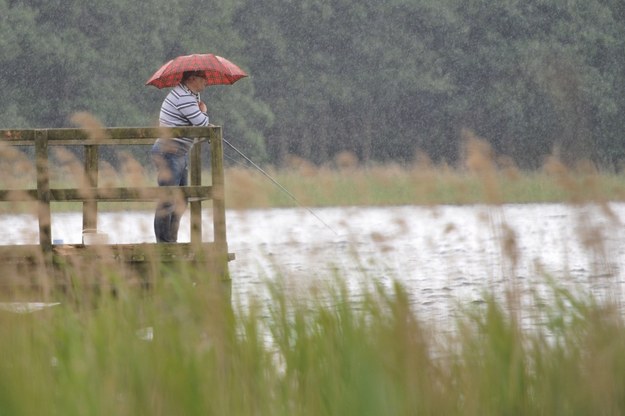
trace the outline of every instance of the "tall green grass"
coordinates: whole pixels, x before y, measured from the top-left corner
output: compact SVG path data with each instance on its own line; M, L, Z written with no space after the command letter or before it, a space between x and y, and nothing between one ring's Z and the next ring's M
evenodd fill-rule
M379 286L363 290L364 295L355 301L342 278L295 299L278 278L269 287L269 298L231 309L216 287L189 271L161 281L149 295L121 286L117 297L101 296L96 303L68 302L36 313L20 315L4 312L0 316L0 414L117 415L225 414L232 415L396 415L413 414L478 415L527 414L623 414L625 410L625 325L617 306L552 285L550 298L529 330L508 302L488 295L486 303L464 310L457 320L445 323L428 321L414 311L404 287L397 282L390 288Z
M625 201L625 176L621 173L602 172L585 164L575 169L565 167L554 158L549 159L543 168L535 171L522 171L508 164L498 163L486 157L475 157L465 165L455 168L418 161L411 165L331 165L319 167L301 161L286 168L275 170L268 168L269 174L289 191L304 206L362 206L467 204L488 203L572 203L618 201ZM293 206L297 203L291 197L261 174L251 169L231 168L226 173L227 194L226 199L228 207L241 209L262 207Z

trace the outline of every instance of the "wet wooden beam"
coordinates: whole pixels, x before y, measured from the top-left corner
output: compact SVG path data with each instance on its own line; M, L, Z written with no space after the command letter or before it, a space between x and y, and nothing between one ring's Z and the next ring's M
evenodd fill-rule
M190 202L190 219L191 225L190 235L191 243L200 243L202 238L202 219L201 217L202 199L195 199ZM195 144L191 150L189 171L190 177L190 184L193 186L201 186L201 144Z
M221 128L215 128L211 133L211 171L214 196L213 201L213 218L215 242L222 245L222 251L227 251L226 230L225 201L225 181L223 159L223 145Z
M75 128L55 129L0 129L0 142L16 145L33 145L36 131L46 131L50 145L77 144L75 145L104 144L148 144L159 138L186 137L199 138L210 137L212 131L218 127L210 126L208 127L156 127L150 128L122 127L95 129L79 129Z
M135 201L140 202L151 201L155 201L162 198L181 197L185 197L192 201L212 199L212 186L197 186L173 187L138 187L104 188L66 189L49 189L49 198L50 202L79 202L88 200L90 201L95 200L99 202L124 202ZM38 198L38 191L34 189L28 190L0 190L0 201L9 202L16 201L36 201Z
M210 261L212 257L218 254L216 244L211 242L205 242L200 244L182 243L159 243L119 244L95 245L71 244L53 245L52 250L55 265L65 263L64 258L70 258L74 261L81 259L99 259L104 260L108 259L123 262L148 262L153 261L160 262L183 261ZM14 245L12 246L0 246L0 262L6 263L27 262L39 264L42 254L42 249L40 245ZM234 253L228 253L228 262L235 259Z
M99 146L95 145L87 145L85 148L85 154L84 169L85 175L90 187L97 189L98 185L98 174L99 168L98 164ZM88 199L83 201L83 214L82 218L83 222L82 227L83 230L90 229L97 229L97 200L93 199Z
M39 231L40 243L44 251L49 251L51 244L51 222L50 199L49 173L48 168L48 149L47 130L35 130L35 147L37 182L37 199L39 202L38 210L39 224Z

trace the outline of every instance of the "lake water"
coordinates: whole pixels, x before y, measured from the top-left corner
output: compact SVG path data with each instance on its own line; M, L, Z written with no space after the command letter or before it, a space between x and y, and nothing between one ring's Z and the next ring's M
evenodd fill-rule
M266 297L264 282L281 277L295 296L301 296L310 287L332 280L338 275L346 279L355 297L363 287L374 283L390 285L395 278L404 284L415 307L429 317L446 319L454 314L458 307L481 303L485 289L501 295L511 284L527 295L547 292L544 276L549 275L564 284L589 290L601 296L621 297L625 256L625 236L622 227L625 216L625 204L613 203L606 206L547 204L488 206L380 207L320 208L313 211L322 221L303 208L226 211L229 251L236 254L236 260L230 263L234 301L245 303L252 297ZM132 243L153 242L152 212L99 213L99 230L108 234L110 243ZM0 237L0 244L37 244L37 220L31 215L0 215L0 225L4 231ZM52 224L53 238L69 243L81 243L81 215L76 213L53 214ZM209 211L204 217L204 241L212 240L212 221ZM185 214L178 241L189 241L189 217Z

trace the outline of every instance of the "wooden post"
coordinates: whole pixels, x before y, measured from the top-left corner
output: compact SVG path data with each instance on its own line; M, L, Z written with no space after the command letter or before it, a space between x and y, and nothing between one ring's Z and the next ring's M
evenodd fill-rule
M50 195L49 171L48 152L48 130L34 130L37 180L38 218L39 226L39 238L43 261L43 269L40 269L40 285L45 300L49 298L50 292L49 277L53 270L53 259L51 233L51 218Z
M85 145L85 174L87 187L88 186L93 189L97 188L98 184L98 145ZM97 231L97 200L95 198L83 202L83 230L92 229Z
M201 199L192 199L190 203L191 227L190 239L192 247L198 247L202 241ZM201 186L201 141L197 141L192 148L190 158L190 185L195 186Z
M228 262L228 249L226 235L225 196L225 184L223 158L223 150L222 131L221 127L215 126L211 131L210 142L211 140L211 171L213 195L213 212L214 240L216 252L215 261L218 267L224 268L218 271L225 279L229 279L227 264Z
M51 252L52 245L51 236L51 220L50 197L49 172L48 167L48 143L47 130L35 130L35 150L36 158L37 180L38 215L39 229L39 240L43 253Z
M226 230L225 207L225 192L224 187L225 183L224 176L223 153L223 144L222 140L221 127L215 127L212 132L211 141L211 169L213 196L213 210L214 236L215 244L226 246Z

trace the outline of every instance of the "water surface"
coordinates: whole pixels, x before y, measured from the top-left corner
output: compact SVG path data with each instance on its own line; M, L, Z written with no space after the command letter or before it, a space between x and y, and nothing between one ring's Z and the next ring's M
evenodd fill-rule
M511 285L528 295L547 293L545 275L572 287L582 287L602 296L621 296L623 262L625 258L625 237L622 226L625 216L625 204L615 203L605 206L574 206L558 204L533 204L496 206L372 207L332 208L314 209L323 222L304 209L269 209L226 212L229 250L236 254L236 260L230 263L234 300L245 303L252 297L266 297L264 282L281 277L295 296L304 295L309 287L324 284L339 275L347 280L355 297L363 286L375 283L389 286L395 278L405 285L416 308L431 317L447 318L463 305L480 304L485 290L501 293ZM152 231L152 212L101 212L98 219L99 230L107 233L111 243L131 243L154 242ZM0 238L0 244L37 244L37 220L31 215L1 215L0 224L5 232ZM79 213L52 214L53 239L80 244L82 219ZM204 241L212 241L212 220L208 210L204 216ZM189 217L184 215L179 241L189 241Z

